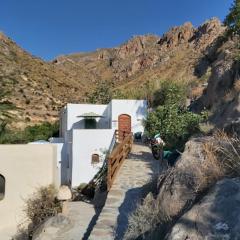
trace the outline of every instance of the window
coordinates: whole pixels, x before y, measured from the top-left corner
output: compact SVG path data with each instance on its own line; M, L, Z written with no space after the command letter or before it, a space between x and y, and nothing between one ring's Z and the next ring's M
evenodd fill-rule
M1 174L0 176L0 201L4 198L5 192L5 179Z
M92 154L92 163L91 161L92 165L97 164L100 162L100 158L98 154Z
M97 125L96 119L85 119L85 129L96 129Z

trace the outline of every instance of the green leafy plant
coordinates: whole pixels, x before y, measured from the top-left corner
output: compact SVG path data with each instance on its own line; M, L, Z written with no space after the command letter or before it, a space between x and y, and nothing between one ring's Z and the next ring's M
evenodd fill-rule
M187 92L187 87L183 84L181 84L174 82L166 80L162 82L161 85L160 89L154 92L154 96L153 105L156 106L169 104L173 104L184 105Z
M177 148L182 149L184 145L191 135L199 131L199 125L201 121L205 118L205 114L201 114L201 115L190 112L188 110L184 105L186 93L185 86L182 86L176 83L167 82L163 83L162 88L158 91L157 100L158 101L154 103L159 105L154 111L149 114L145 122L145 128L148 135L152 137L159 132L166 144L166 148L170 149Z
M203 120L203 116L196 114L192 113L185 109L181 109L175 105L166 105L158 107L154 112L152 112L149 114L145 122L145 127L148 135L153 136L159 132L161 136L166 143L166 147L171 149L178 147L180 150L192 134L198 132L199 128L199 123Z

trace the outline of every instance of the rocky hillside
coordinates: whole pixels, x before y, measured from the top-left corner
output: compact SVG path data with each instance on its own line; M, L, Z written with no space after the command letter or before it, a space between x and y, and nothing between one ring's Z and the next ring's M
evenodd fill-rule
M15 117L12 125L16 127L22 127L28 124L37 123L43 121L53 121L57 119L59 108L67 102L77 102L86 101L86 94L92 90L98 81L109 81L113 83L115 88L120 90L127 97L144 97L144 87L143 83L149 81L155 88L159 88L159 81L164 80L175 80L187 82L192 86L197 87L197 95L201 94L202 87L199 88L199 84L206 82L209 76L208 61L199 65L199 60L203 58L207 49L215 40L220 35L224 32L224 28L218 19L214 18L206 22L198 28L194 28L191 23L186 23L182 26L173 28L161 37L153 35L137 36L120 46L112 49L100 49L94 52L74 54L59 57L51 62L46 62L29 54L18 46L10 39L1 33L0 36L0 88L9 93L0 101L6 103L13 104L16 108L10 111Z
M240 105L239 99L240 85L240 62L239 58L240 54L239 43L239 37L236 36L228 38L221 38L212 45L212 47L207 50L204 57L200 62L206 62L211 69L211 73L208 81L208 85L199 99L193 103L192 108L193 110L200 111L204 109L208 110L210 114L210 122L217 126L219 128L225 128L229 132L235 132L240 133L239 129Z
M101 49L92 53L80 54L82 53L58 57L53 63L58 67L67 72L72 71L76 72L79 77L82 75L81 81L85 83L100 81L105 80L113 81L117 87L124 91L127 89L134 89L142 83L148 81L156 82L162 79L179 80L187 82L191 82L197 78L195 70L199 59L208 46L225 30L218 19L214 18L195 29L191 23L186 23L182 26L173 28L161 37L154 35L135 36L127 42L120 46L112 49Z
M16 107L11 112L14 117L14 122L15 126L20 127L24 126L27 122L36 123L42 121L48 121L55 120L58 115L58 110L61 105L69 100L71 102L80 100L78 93L83 91L80 81L76 84L75 79L69 74L55 68L55 66L31 55L19 47L10 39L0 32L0 89L7 93L5 97L1 99L1 103L7 103L12 104Z

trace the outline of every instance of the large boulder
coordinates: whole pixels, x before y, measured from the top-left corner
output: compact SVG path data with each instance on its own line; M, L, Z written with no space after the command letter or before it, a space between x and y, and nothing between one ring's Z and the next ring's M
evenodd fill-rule
M236 178L234 179L224 179L216 184L204 198L190 210L180 218L171 230L169 234L167 235L166 240L184 240L188 239L195 240L217 240L221 239L230 240L235 240L240 239L240 178Z
M185 151L177 162L176 166L166 174L160 177L159 182L159 191L157 197L157 201L159 206L161 227L162 234L168 230L172 223L176 219L194 204L202 194L205 191L219 179L221 178L221 169L214 160L210 161L206 155L204 150L206 142L212 141L211 137L203 137L201 138L193 138L186 144Z
M70 219L65 216L62 214L58 214L57 216L51 217L40 226L34 233L32 239L35 240L53 240L53 236L57 236L59 233L60 232L66 232L70 230L72 228L73 224Z
M148 222L154 222L154 224L145 225L142 229L140 228L135 234L138 239L163 239L165 235L169 232L174 223L202 197L204 193L218 181L222 176L223 172L215 159L209 159L206 150L206 144L214 140L212 137L200 137L196 138L192 138L186 145L185 150L173 168L164 173L159 177L157 194L154 205L157 213L145 217L149 218Z

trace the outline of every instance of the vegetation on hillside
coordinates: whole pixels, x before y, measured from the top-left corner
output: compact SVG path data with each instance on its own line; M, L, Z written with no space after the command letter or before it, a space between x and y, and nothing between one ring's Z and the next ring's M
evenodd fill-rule
M160 133L161 136L166 143L166 147L169 149L176 148L182 149L189 137L199 131L199 123L203 120L204 116L190 112L186 107L184 103L186 94L185 87L177 83L169 82L164 82L161 88L155 95L155 103L158 107L152 112L148 116L145 122L145 126L147 133L151 137L158 133Z
M229 13L226 17L224 22L228 27L231 33L237 34L240 35L240 0L234 0L234 3L233 3Z
M113 98L118 99L126 98L121 92L120 90L116 89L114 89L114 83L111 81L100 81L102 82L98 82L95 89L86 95L87 98L86 101L87 102L95 104L108 104Z
M13 116L12 115L9 111L15 109L16 109L15 105L7 101L4 101L4 97L6 97L8 93L8 92L3 89L3 87L0 87L0 135L5 131L7 124L11 121Z
M58 122L52 124L47 122L40 124L26 127L24 130L10 130L6 128L3 129L0 133L0 144L22 144L35 141L38 140L47 140L51 137L56 137L58 136L59 126Z

